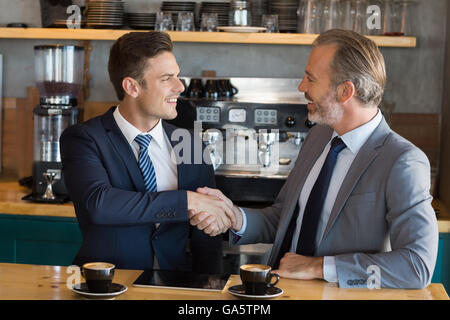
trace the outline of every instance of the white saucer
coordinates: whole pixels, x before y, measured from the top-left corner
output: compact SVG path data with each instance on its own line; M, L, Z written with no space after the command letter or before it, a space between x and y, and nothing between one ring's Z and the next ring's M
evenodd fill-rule
M228 288L228 292L233 295L239 297L255 299L267 299L276 297L281 295L285 292L280 288L276 287L269 287L264 295L249 295L245 294L245 290L243 285L236 285Z
M220 26L222 27L217 27L218 30L221 30L226 32L245 33L252 33L257 32L266 31L266 28L264 27L236 26Z
M86 283L80 283L74 285L71 290L76 293L81 295L87 298L94 299L110 299L115 297L127 291L128 288L124 285L115 283L112 283L110 289L108 293L93 293L89 292L88 288Z

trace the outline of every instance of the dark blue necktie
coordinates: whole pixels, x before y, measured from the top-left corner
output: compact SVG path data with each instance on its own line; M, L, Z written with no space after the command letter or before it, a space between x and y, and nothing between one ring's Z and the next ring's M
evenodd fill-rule
M147 135L139 134L134 140L139 144L140 148L138 160L139 167L142 174L145 185L147 191L152 192L157 192L157 187L155 171L150 157L148 153L148 149L150 142L152 138L151 135Z
M325 161L308 199L304 212L300 233L297 245L296 253L308 256L313 256L315 248L315 240L321 213L328 190L331 177L339 152L346 147L343 141L336 136L331 142L331 146ZM279 251L277 259L272 268L278 268L281 259L285 253L289 251L296 228L296 225L299 212L298 200L297 204Z
M315 249L315 243L318 226L321 214L330 183L331 178L337 159L338 155L346 146L344 142L339 137L335 137L331 142L331 146L319 175L312 189L305 208L301 226L301 229L297 245L296 253L307 256L313 256Z

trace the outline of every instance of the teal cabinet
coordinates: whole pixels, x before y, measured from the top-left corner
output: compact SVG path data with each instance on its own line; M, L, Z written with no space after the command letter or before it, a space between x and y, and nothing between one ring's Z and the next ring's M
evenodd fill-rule
M43 217L20 215L0 215L0 262L48 265L58 265L67 266L71 264L82 243L82 238L76 218Z
M439 233L439 240L438 255L434 272L432 280L433 283L443 283L444 286L447 292L450 292L450 233Z

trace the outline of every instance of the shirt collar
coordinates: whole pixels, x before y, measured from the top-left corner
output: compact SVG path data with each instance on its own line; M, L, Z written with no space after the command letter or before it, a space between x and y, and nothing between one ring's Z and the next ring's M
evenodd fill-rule
M119 104L113 114L115 120L117 124L127 140L129 144L132 144L135 138L140 134L151 134L152 138L160 148L163 146L164 137L164 133L161 120L159 120L157 124L154 128L147 132L142 132L126 120L120 113L119 108Z
M382 119L382 115L380 110L378 109L376 116L368 122L348 132L341 136L341 138L347 147L353 154L357 154L361 148L375 130L380 123ZM334 130L331 139L338 135Z

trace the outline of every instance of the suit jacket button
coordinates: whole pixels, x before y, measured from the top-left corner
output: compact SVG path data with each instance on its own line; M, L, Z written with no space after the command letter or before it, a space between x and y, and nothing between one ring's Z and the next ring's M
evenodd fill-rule
M353 280L348 280L347 283L348 285L352 286L353 284Z

